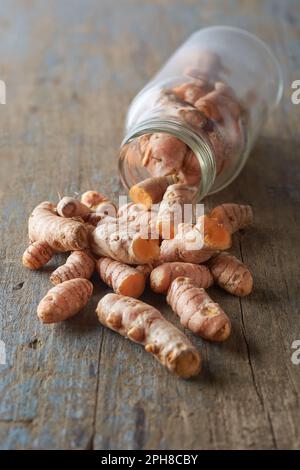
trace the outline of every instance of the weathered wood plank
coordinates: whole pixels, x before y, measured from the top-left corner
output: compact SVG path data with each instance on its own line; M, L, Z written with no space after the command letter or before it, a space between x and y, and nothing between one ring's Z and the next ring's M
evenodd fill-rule
M300 448L300 368L291 363L291 344L300 334L298 281L299 239L299 108L290 102L290 82L300 77L299 14L296 1L253 1L233 2L124 0L113 5L110 1L83 0L42 2L6 2L0 22L0 77L7 83L7 105L0 105L1 216L0 337L7 344L7 365L0 365L0 448L159 448L163 449ZM121 189L117 179L116 160L127 106L132 98L182 40L199 27L218 23L238 25L257 33L272 46L285 68L287 85L283 102L270 120L239 179L223 192L208 199L210 205L231 200L252 203L255 209L256 225L236 238L234 250L253 269L256 289L249 299L237 300L215 288L212 292L233 319L233 335L225 345L212 345L188 335L203 353L204 373L193 381L178 381L138 347L100 326L93 313L98 299L107 290L99 283L92 301L84 311L66 324L46 328L37 322L35 310L40 297L48 290L48 271L62 260L57 257L42 273L29 273L20 267L20 256L25 246L27 216L34 205L44 199L56 199L57 192L70 194L97 186L116 199ZM147 292L144 299L162 309L170 320L177 324L176 318L165 305L163 298Z

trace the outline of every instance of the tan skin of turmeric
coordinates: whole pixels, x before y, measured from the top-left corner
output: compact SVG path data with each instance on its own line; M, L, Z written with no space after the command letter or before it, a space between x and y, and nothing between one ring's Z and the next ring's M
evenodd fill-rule
M226 252L223 252L213 257L212 259L208 261L208 265L215 281L221 288L234 295L242 297L249 295L251 293L253 286L253 278L251 273L247 267L239 260L234 256Z
M247 205L243 205L231 203L227 203L216 207L210 212L209 216L225 226L230 233L234 233L239 230L245 228L253 223L253 212L251 206Z
M28 228L30 241L32 242L39 241L47 242L50 247L55 251L63 252L83 249L87 247L88 243L88 231L84 224L80 221L58 216L55 211L55 205L49 202L43 202L36 207L30 216Z
M199 288L195 283L188 278L182 277L178 277L172 283L168 291L167 301L176 314L180 317L180 321L183 326L191 330L193 333L211 341L221 342L227 339L230 334L231 328L231 324L229 319L220 306L211 299L203 288Z
M47 242L38 240L27 247L23 255L22 260L23 266L31 270L38 270L47 263L52 257L54 253L53 249L50 246Z
M90 279L93 273L95 266L95 261L89 253L85 251L73 251L69 256L65 264L59 267L52 273L50 277L50 281L54 284L58 284L70 279L79 278Z
M102 324L133 341L138 343L144 346L146 351L150 353L163 365L171 372L182 378L188 378L198 374L201 367L201 360L200 355L185 335L165 319L157 309L139 300L114 294L107 294L99 302L96 310L99 320Z
M185 335L165 319L157 309L136 299L143 293L148 276L153 292L167 294L167 302L179 317L182 325L207 340L220 342L227 339L231 330L230 320L220 306L210 298L205 290L214 282L232 294L240 296L248 295L252 291L253 279L251 273L243 263L228 253L219 251L228 249L231 244L231 234L253 222L252 207L235 204L223 204L213 209L210 214L199 218L196 224L184 223L178 225L173 239L164 240L159 247L159 239L142 238L142 229L149 234L154 226L161 229L160 222L165 220L164 214L169 211L173 200L192 201L193 190L189 186L171 182L171 176L153 176L140 184L131 193L134 200L142 204L142 208L135 204L129 204L112 217L108 213L108 208L114 206L105 196L95 191L89 191L83 195L81 201L71 198L62 198L57 207L49 202L40 203L32 212L29 222L30 245L23 254L23 265L32 270L39 269L48 262L56 251L71 251L66 263L55 270L49 278L55 285L39 303L37 311L39 319L45 324L63 321L77 314L88 303L94 287L88 279L92 276L95 265L101 279L117 293L104 296L100 301L97 308L98 317L102 324L140 344L171 372L184 379L197 375L201 368L201 357ZM159 167L171 167L171 143L178 146L178 152L183 154L181 166L188 152L177 142L164 136L142 138L139 145L145 147L144 152L152 162L147 164L155 173ZM199 99L199 89L185 89L186 99ZM161 201L161 212L154 216L147 210L155 203ZM219 84L219 89L230 97L230 92ZM165 156L156 162L152 155ZM95 264L94 255L102 256ZM197 264L207 262L206 266Z
M45 297L40 302L37 309L37 313L40 320L44 323L55 323L63 321L77 314L88 302L92 294L93 286L91 282L86 279L77 278L75 279L68 280L58 284L48 291Z

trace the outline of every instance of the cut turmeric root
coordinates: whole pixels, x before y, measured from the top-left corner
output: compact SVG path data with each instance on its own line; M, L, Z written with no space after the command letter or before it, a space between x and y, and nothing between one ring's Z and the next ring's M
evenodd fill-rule
M160 264L165 262L182 261L196 264L205 262L220 250L228 249L231 245L231 237L229 232L217 221L207 216L201 216L196 225L186 224L181 224L178 228L178 232L174 239L170 240L164 240L161 245L160 250L160 256L159 260Z
M76 278L64 282L53 287L40 302L37 309L37 313L40 320L44 323L56 323L67 319L73 316L81 310L87 303L92 294L93 286L91 282L86 279L80 279Z
M159 293L166 293L169 287L173 281L178 277L188 277L192 281L199 287L205 288L205 289L211 286L213 282L212 276L209 270L206 266L189 263L177 262L171 263L165 263L157 267L151 272L150 281L151 288L154 292Z
M163 196L169 185L176 183L176 177L171 175L172 176L152 177L147 179L131 187L129 194L131 199L134 203L141 204L147 209L151 209L151 206L158 203L162 200Z
M157 240L145 239L138 233L131 230L129 226L124 226L116 221L113 223L105 223L96 227L94 231L91 235L91 241L92 251L97 255L108 257L126 264L131 264L135 265L152 263L154 261L158 259L160 251L159 245Z
M89 208L78 200L74 198L70 197L63 197L59 202L57 205L56 211L60 216L68 218L75 217L80 217L84 218L86 216L91 212Z
M144 291L146 282L146 278L143 273L133 267L106 257L103 257L96 261L96 269L102 281L112 288L118 294L136 298L140 297Z
M158 310L151 306L136 299L115 294L108 294L99 301L96 311L100 322L109 328L137 343L144 345L146 351L151 353L164 366L173 373L183 378L188 378L200 373L201 361L200 355L185 335L165 319Z
M207 246L212 247L219 250L223 250L229 248L231 245L231 238L229 230L221 223L208 216L204 215L199 218L197 224L198 230L202 228L204 237L204 244Z
M253 222L253 213L252 209L250 205L242 205L231 203L227 203L221 205L214 208L209 215L211 219L216 219L220 223L224 225L231 234L252 224Z
M194 333L208 340L221 342L227 339L230 334L231 328L231 324L229 319L220 306L211 299L203 288L199 288L195 283L188 278L183 277L179 277L172 282L167 297L167 301L176 314L180 317L180 321L183 326L189 329Z

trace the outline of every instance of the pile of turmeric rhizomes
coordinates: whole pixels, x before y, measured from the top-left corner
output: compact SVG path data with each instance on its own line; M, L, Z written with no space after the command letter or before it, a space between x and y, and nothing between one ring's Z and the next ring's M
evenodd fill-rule
M96 191L88 191L79 198L64 197L55 205L49 202L43 202L34 209L29 219L29 234L30 244L23 255L23 265L32 270L39 270L58 252L70 252L65 264L57 268L50 276L50 280L54 285L40 302L37 309L38 318L44 323L56 323L67 319L78 313L88 302L93 292L93 285L90 280L95 270L103 282L113 289L114 293L107 294L99 301L96 311L100 322L104 325L135 342L139 343L168 369L179 377L188 378L197 375L201 368L201 356L183 332L167 321L157 309L137 299L141 296L148 281L153 292L166 295L166 300L185 328L209 341L225 341L231 333L231 320L218 304L211 299L206 290L214 283L231 294L238 296L248 295L252 290L253 280L249 269L238 259L227 252L231 245L232 234L252 223L253 217L251 206L230 203L221 205L192 222L180 221L180 215L185 204L195 204L196 189L178 181L175 175L159 177L152 177L132 187L130 191L132 202L121 207L117 212L115 205L102 194ZM158 211L151 210L154 204L158 205Z

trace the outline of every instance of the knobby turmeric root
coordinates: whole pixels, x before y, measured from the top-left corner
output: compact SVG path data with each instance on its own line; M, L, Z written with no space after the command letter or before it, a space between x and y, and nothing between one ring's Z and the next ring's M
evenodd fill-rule
M100 215L103 214L110 217L116 217L117 213L117 210L115 204L108 200L109 201L104 201L98 204L95 209L95 213Z
M103 213L90 212L87 216L85 216L84 220L86 223L91 225L95 227L107 217L107 214Z
M209 270L206 266L189 263L177 262L171 263L165 263L155 268L151 273L150 278L150 282L151 288L154 292L159 293L166 293L169 287L173 281L178 277L187 277L192 281L199 287L206 289L213 284L213 279L211 274Z
M213 92L204 97L199 99L195 104L196 109L205 115L207 118L212 119L216 121L221 121L222 119L222 114L215 97L214 92Z
M181 167L187 150L187 146L173 135L165 133L155 133L150 136L147 146L144 149L144 155L142 163L147 169L152 176L158 177L177 174Z
M141 204L147 209L151 209L151 206L158 203L162 200L163 196L169 185L176 183L176 177L171 175L170 176L154 177L149 178L131 187L129 194L131 199L134 203Z
M154 268L152 264L146 264L144 265L139 265L134 268L138 270L138 271L142 273L146 281L149 277L151 273Z
M141 204L129 203L120 207L118 214L118 223L124 227L128 226L130 230L134 232L139 233L142 238L155 240L159 240L159 236L158 232L156 228L157 216L157 211L155 207L151 208L151 211L147 211Z
M102 281L112 288L118 294L136 298L140 297L144 291L146 282L145 275L141 272L133 267L106 257L103 257L96 261L96 269Z
M211 218L215 219L220 223L224 225L231 234L252 224L253 222L253 213L252 209L250 205L241 205L233 203L227 203L221 205L214 208L209 215Z
M89 208L78 200L74 198L70 197L64 197L58 202L56 210L57 214L63 217L69 218L74 217L80 217L84 218L86 216L91 212Z
M90 279L93 273L95 266L95 262L93 258L85 251L73 251L67 259L66 263L58 268L52 273L50 277L50 281L54 284L58 284L70 279L81 278Z
M47 242L41 241L38 240L27 247L23 255L22 260L23 266L29 269L34 270L38 270L48 262L52 257L54 253L53 249L49 245Z
M231 118L236 121L240 118L241 112L241 107L237 98L234 94L232 89L226 85L222 82L219 81L215 83L214 90L211 91L204 96L200 97L193 105L200 111L208 118L218 121L222 121L224 117L230 114Z
M196 101L204 96L212 90L212 86L207 81L199 79L197 82L188 82L184 83L179 86L172 89L172 91L179 99L188 103L195 106Z
M91 190L89 190L82 194L81 199L81 203L82 203L90 209L94 211L100 203L107 201L108 201L108 198L103 194L99 192Z
M251 273L247 267L239 260L234 256L226 252L219 254L211 259L208 264L215 282L221 287L230 293L237 296L246 296L252 291L253 283L253 278Z
M205 77L209 78L213 80L217 80L221 72L226 70L223 65L221 58L219 54L210 50L203 50L197 53L197 66L199 73L200 77Z
M115 204L108 199L105 195L96 191L90 190L81 195L81 203L88 207L90 210L89 212L95 213L102 217L106 215L116 218L117 210ZM87 213L85 220L94 225L97 225L96 221L96 217L91 214Z
M87 303L92 294L93 286L89 280L76 278L64 282L53 287L40 302L37 309L37 313L40 320L44 323L56 323L67 319L73 316L81 310Z
M183 238L176 238L169 240L163 241L160 247L160 254L158 264L170 262L180 262L191 263L196 264L203 263L212 257L218 250L202 246L202 248L196 249L188 249L186 242Z
M99 301L96 311L100 322L104 325L135 342L144 345L147 352L152 353L157 360L169 370L180 377L187 378L197 375L200 371L201 361L200 355L185 335L165 319L159 311L153 307L136 299L115 294L108 294Z
M192 221L193 211L192 204L195 200L197 193L197 189L194 187L190 187L185 184L179 183L168 186L163 198L163 199L160 205L157 218L157 229L160 235L164 239L172 239L176 233L178 225L183 222L184 219L189 218L191 223ZM189 205L185 209L185 204Z
M176 314L180 317L180 321L183 326L189 329L194 333L210 341L223 341L227 339L230 334L231 328L231 324L229 319L220 306L211 299L203 288L199 288L195 283L188 278L183 277L179 277L172 282L167 297L167 301Z
M88 243L88 231L84 224L76 220L69 219L58 216L55 212L55 206L49 202L43 202L34 209L29 218L29 223L28 228L30 242L40 241L47 242L54 251L59 251L61 252L85 249Z
M182 224L178 226L178 234L171 240L164 240L161 245L160 252L159 263L178 261L188 262L197 264L205 262L220 250L227 250L231 245L231 238L230 234L223 225L218 223L218 221L207 216L199 217L197 224L193 225L189 224Z
M153 133L155 134L141 136L126 146L122 151L131 166L140 165L144 166L152 177L160 177L173 175L176 176L178 181L190 185L194 185L198 187L201 177L201 169L196 155L188 148L186 144L170 134L162 133ZM178 119L183 119L190 125L197 128L197 130L204 128L207 122L205 115L196 109L186 104L186 106L180 104L178 109L173 109ZM137 200L135 196L133 200Z
M206 126L207 122L207 118L206 117L202 112L197 109L193 108L191 109L183 107L183 108L179 110L179 116L183 118L185 122L194 127L197 129L202 129Z
M158 259L160 251L159 245L157 240L147 239L143 238L140 234L133 230L128 225L124 226L116 220L115 222L108 222L97 226L91 235L91 247L93 252L97 255L111 258L126 264L131 264L135 265L152 263L154 261Z
M201 178L201 171L198 159L192 150L188 149L185 155L183 163L177 175L180 182L195 187L195 189L199 187L200 182ZM196 122L194 125L199 128L199 122L196 126Z

